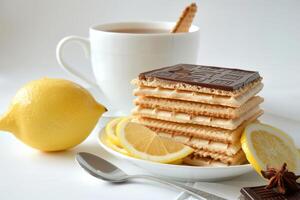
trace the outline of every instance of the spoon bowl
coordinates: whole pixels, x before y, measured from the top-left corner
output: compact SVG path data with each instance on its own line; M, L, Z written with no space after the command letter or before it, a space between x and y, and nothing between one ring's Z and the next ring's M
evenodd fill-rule
M128 177L128 175L123 171L119 168L103 159L102 158L92 154L84 152L81 152L76 155L76 160L80 166L86 170L87 172L96 177L107 181L114 182L122 182L127 181Z

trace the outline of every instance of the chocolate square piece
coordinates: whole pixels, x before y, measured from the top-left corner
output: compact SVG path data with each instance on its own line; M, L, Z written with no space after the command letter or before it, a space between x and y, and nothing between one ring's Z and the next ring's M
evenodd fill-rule
M265 186L257 186L255 187L246 187L241 189L241 193L242 193L245 200L300 200L300 191L290 194L283 195L283 194L278 193L271 189L265 189Z
M163 68L142 73L139 75L139 79L144 80L150 78L155 78L169 81L186 83L192 85L196 85L205 87L231 91L237 90L243 87L256 80L260 79L259 73L255 71L251 71L236 69L217 67L197 65L183 64L179 64L177 65Z

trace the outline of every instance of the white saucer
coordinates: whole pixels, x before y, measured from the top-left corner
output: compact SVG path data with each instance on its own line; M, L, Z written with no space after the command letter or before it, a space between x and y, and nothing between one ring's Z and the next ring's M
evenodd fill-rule
M249 164L240 165L223 167L207 167L193 166L179 165L165 164L148 161L135 158L124 155L113 150L109 147L102 141L104 134L104 130L99 132L98 139L101 146L108 152L116 157L127 161L139 167L148 171L149 172L158 176L174 179L176 180L189 182L196 181L218 181L223 180L230 179L235 177L252 171L253 169L251 165Z

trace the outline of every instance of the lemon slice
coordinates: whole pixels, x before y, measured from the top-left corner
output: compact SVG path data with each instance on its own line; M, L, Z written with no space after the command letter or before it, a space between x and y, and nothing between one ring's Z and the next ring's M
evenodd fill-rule
M124 149L118 146L111 142L111 141L108 137L106 133L101 139L103 143L104 143L113 150L125 155L130 156L130 154Z
M181 165L183 163L183 159L182 158L169 163L170 164L177 165Z
M289 170L296 172L299 170L299 154L297 149L292 139L287 134L280 130L271 126L264 124L258 123L249 124L245 129L241 139L242 148L246 155L247 159L252 165L259 174L261 173L261 170L265 170L267 165L271 167L280 168L285 161Z
M193 149L187 146L172 140L173 139L159 137L157 134L146 127L140 124L131 122L131 119L126 118L119 122L116 129L118 138L119 138L122 145L129 153L135 157L147 160L163 163L170 163L185 157L193 152Z
M122 147L120 143L119 139L116 135L115 133L116 125L124 118L120 117L119 118L115 118L110 121L109 121L105 127L105 131L107 136L111 143L120 147Z

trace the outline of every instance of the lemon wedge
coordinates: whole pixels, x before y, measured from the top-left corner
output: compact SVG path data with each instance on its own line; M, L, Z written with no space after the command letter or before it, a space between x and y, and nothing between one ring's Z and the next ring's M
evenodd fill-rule
M242 148L246 155L247 159L258 173L260 174L262 169L264 171L267 165L271 167L280 168L285 161L289 170L295 172L299 170L299 154L297 149L292 139L287 134L280 130L274 127L265 124L257 123L253 123L246 127L241 138L241 142Z
M108 122L106 126L105 127L105 131L108 138L106 139L109 139L111 143L120 147L121 147L121 145L119 139L116 135L115 133L116 133L115 131L117 124L124 118L120 117L119 118L115 118Z
M122 145L129 153L135 157L146 160L163 163L170 163L181 159L192 153L193 149L187 146L172 140L173 139L159 137L157 134L146 127L140 124L132 122L130 118L126 118L121 120L118 124L116 129L117 135Z

